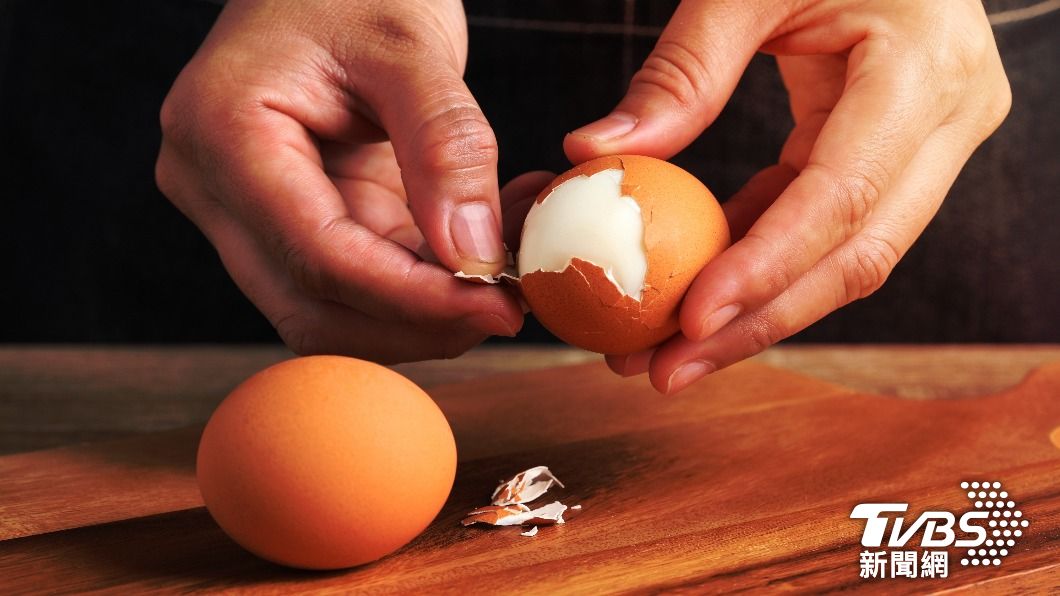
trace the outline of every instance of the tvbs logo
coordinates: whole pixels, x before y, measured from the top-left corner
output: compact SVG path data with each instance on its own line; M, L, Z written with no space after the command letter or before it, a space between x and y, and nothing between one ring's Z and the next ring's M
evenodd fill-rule
M946 511L924 511L908 524L905 515L909 507L907 503L863 503L855 506L850 515L851 519L865 519L865 525L861 543L866 549L904 549L908 548L939 549L954 547L967 550L967 557L962 552L961 565L1000 565L1029 524L1006 491L1001 490L1001 482L990 482L963 482L959 485L975 508L959 515ZM863 568L866 560L887 560L888 551L876 552L866 550L862 555ZM935 560L948 559L943 552L930 553ZM908 558L915 558L917 551L904 551ZM912 542L915 536L919 536L919 542ZM880 576L887 577L883 571Z

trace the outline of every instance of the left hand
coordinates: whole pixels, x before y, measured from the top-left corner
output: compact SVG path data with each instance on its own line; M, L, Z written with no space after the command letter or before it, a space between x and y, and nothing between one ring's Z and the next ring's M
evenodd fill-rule
M684 0L618 106L609 116L568 134L563 147L575 164L602 155L627 153L669 158L690 144L717 117L756 50L775 54L789 94L795 125L776 164L758 173L724 205L735 243L706 266L691 286L680 311L681 333L655 349L636 354L607 356L610 367L623 376L649 372L653 386L670 395L705 375L757 353L842 306L876 291L936 212L961 168L977 146L1001 124L1011 105L1010 90L982 4L976 0L937 3L908 0L813 0L806 2L763 0Z
M500 200L495 134L463 80L467 48L466 18L459 0L389 0L385 2L229 0L205 42L177 79L162 108L163 143L155 171L160 190L208 236L233 280L274 326L287 345L298 354L344 354L386 363L456 356L494 334L513 336L524 321L518 300L503 288L472 285L455 278L451 272L498 273L505 263L499 223Z

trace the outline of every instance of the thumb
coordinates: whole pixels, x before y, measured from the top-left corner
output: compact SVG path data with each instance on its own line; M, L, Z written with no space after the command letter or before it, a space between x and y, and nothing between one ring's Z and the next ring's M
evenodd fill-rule
M643 66L633 77L626 95L609 115L568 134L564 141L564 151L574 164L600 156L629 153L668 159L691 143L718 115L730 96L751 58L783 16L763 10L763 2L724 2L716 0L686 0L679 5Z
M501 238L499 192L497 173L498 148L493 130L457 71L446 66L443 72L425 68L411 68L392 78L385 99L380 102L379 117L392 142L413 217L430 247L441 263L452 270L475 274L500 273L506 261Z

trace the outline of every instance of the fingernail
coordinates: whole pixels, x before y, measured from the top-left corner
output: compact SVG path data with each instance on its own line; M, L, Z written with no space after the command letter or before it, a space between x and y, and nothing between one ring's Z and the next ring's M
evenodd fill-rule
M609 141L625 135L632 131L638 122L638 119L633 115L623 112L614 112L603 118L578 129L570 133L584 136L588 136L600 141Z
M461 258L482 263L500 263L505 260L497 221L492 208L484 203L464 203L457 207L451 218L450 231L455 247Z
M510 325L507 321L496 315L488 313L477 313L464 318L463 322L467 325L477 330L494 335L509 337L515 337L517 330Z
M704 376L712 372L717 368L712 363L702 360L695 360L683 364L676 369L668 379L666 393L668 395L672 395L682 390Z
M739 304L730 304L720 308L704 319L703 325L700 329L699 337L695 338L690 338L699 341L705 339L717 331L736 317L740 312L741 308Z

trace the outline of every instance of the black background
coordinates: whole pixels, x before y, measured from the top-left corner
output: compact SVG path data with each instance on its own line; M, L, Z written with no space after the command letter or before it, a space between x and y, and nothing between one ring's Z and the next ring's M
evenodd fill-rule
M158 109L173 79L206 34L220 7L210 2L164 1L45 2L26 0L0 3L0 247L5 261L0 307L0 342L276 342L272 328L230 282L210 244L154 188L153 166L159 144ZM982 146L965 169L938 216L879 292L834 314L795 337L795 341L948 342L1060 341L1060 241L1057 233L1060 142L1054 93L1060 88L1055 63L1060 19L1054 14L994 28L1015 95L1012 113L1000 131ZM653 37L504 28L490 18L513 17L572 22L621 23L623 1L509 2L482 0L467 3L471 54L466 77L499 136L502 181L533 168L566 169L560 146L564 133L606 113L622 95L631 69L652 49ZM772 58L757 57L719 121L674 161L696 173L722 199L735 191L752 173L774 161L791 122ZM640 2L635 17L640 26L664 25L671 5ZM548 340L548 334L530 324L521 340Z

